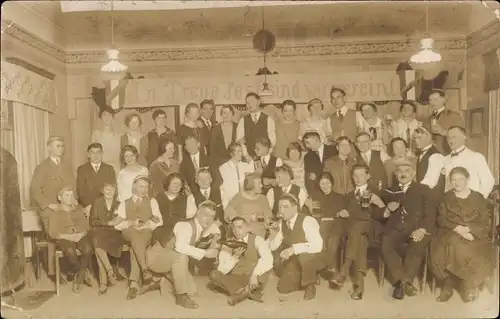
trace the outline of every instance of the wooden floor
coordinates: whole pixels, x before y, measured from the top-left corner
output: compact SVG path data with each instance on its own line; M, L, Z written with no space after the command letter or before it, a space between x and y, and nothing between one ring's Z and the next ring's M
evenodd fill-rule
M132 301L124 300L127 292L126 284L122 283L110 288L105 296L97 296L97 288L84 287L78 296L71 291L71 284L62 285L60 297L56 296L36 310L25 311L2 308L2 317L7 318L119 318L269 318L493 318L498 315L499 301L498 293L494 295L487 291L481 292L479 300L465 305L456 292L448 303L436 303L427 286L425 294L398 301L391 298L392 288L387 281L382 289L378 287L374 273L370 271L366 278L366 291L363 301L354 301L349 298L350 285L348 282L342 291L331 290L325 280L318 286L316 299L309 301L302 300L303 292L297 292L287 295L280 295L276 290L276 278L272 276L266 288L263 304L247 300L234 307L226 306L226 296L214 293L206 289L207 277L197 277L199 292L195 299L200 305L199 309L193 310L185 309L175 305L172 294L160 296L159 292L151 292ZM34 287L26 289L49 290L54 289L54 285L45 278L36 283Z

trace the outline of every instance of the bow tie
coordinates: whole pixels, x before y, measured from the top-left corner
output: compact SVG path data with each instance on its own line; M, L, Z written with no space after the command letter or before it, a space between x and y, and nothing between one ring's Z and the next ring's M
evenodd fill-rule
M462 149L462 150L454 152L451 152L451 158L452 158L459 155L459 154L465 150L465 148Z
M437 118L437 117L439 113L439 112L440 111L436 110L431 113L431 117L436 118Z
M406 184L401 184L400 182L399 187L402 191L403 190L407 189L410 185L410 183L409 183L405 185Z

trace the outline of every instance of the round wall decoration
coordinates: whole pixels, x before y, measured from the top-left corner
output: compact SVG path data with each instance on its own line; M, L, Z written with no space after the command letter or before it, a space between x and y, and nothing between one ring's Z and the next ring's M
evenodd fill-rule
M266 53L271 52L274 48L276 43L274 34L268 30L262 29L255 34L253 38L253 48L260 53Z

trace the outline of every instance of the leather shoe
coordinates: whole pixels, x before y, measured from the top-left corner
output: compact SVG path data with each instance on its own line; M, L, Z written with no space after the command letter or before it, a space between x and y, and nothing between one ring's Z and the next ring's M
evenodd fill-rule
M418 291L417 288L410 283L406 283L405 286L405 292L406 296L413 296L417 295Z
M314 282L313 284L306 285L304 296L304 300L311 300L315 298L316 294L316 286Z
M126 298L127 300L131 300L136 299L138 293L138 289L134 287L130 288L129 288Z
M401 300L404 299L405 293L405 285L402 281L398 281L395 285L392 297L395 299Z
M346 276L340 273L336 272L334 272L331 277L330 280L330 282L335 284L339 286L343 286L345 282L346 278Z
M229 297L228 301L228 305L233 306L239 303L244 300L248 299L250 297L250 293L249 289L242 289L242 290L235 294Z
M262 292L258 290L255 290L250 293L249 299L260 303L263 303L262 296L263 298L263 294Z
M199 305L186 294L182 294L180 295L176 295L176 304L182 307L190 309L195 309L199 307Z
M108 286L104 284L105 285L100 285L98 292L99 297L100 296L106 294L108 287Z
M160 281L156 281L151 283L148 285L144 287L140 290L139 295L142 295L152 291L159 290L161 295L162 286L161 288L161 279Z
M436 299L437 302L445 302L449 300L452 297L453 293L453 289L449 288L443 287L440 292L440 294Z

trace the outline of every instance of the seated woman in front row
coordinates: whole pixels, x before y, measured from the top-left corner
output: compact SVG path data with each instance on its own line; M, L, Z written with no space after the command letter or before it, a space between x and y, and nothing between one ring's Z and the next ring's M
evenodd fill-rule
M449 176L453 189L446 192L439 208L438 222L438 229L436 234L432 239L430 249L430 257L429 264L432 271L437 278L443 281L443 286L437 301L442 302L448 301L453 294L453 289L456 283L460 283L462 299L466 302L472 301L477 298L475 288L481 285L494 269L494 261L495 257L492 252L492 244L489 237L490 223L490 218L486 199L479 193L468 188L469 173L464 167L455 167L451 171Z
M87 235L89 228L88 222L85 216L83 209L75 204L76 202L73 187L64 187L59 191L58 196L60 203L59 209L55 211L47 209L42 212L42 218L44 225L49 237L68 259L71 269L68 275L72 277L76 276L73 281L73 291L79 294L81 284L85 282L87 285L91 286L90 273L90 268L93 251L91 241ZM78 257L77 249L81 255Z
M109 184L105 184L102 190L103 196L97 198L91 207L90 212L89 221L92 228L90 234L96 257L99 270L99 278L100 284L98 294L101 295L106 294L108 285L114 285L118 281L124 281L125 279L118 271L112 267L109 259L108 254L116 258L120 258L125 241L120 231L116 230L114 227L117 223L115 211L118 209L119 203L117 199L117 190L116 185Z

